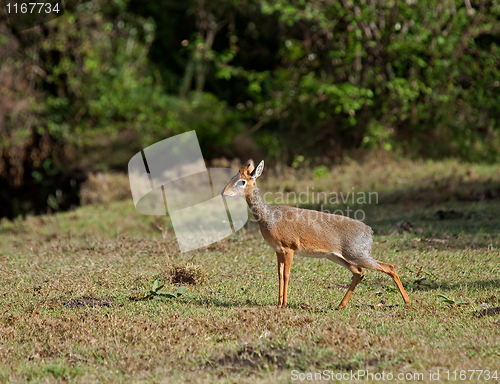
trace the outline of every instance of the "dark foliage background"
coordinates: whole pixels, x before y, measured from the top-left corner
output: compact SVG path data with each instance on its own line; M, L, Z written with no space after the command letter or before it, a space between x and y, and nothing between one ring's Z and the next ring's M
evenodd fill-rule
M326 164L338 162L345 156L380 149L411 157L455 157L474 162L496 162L500 160L500 3L492 0L362 1L249 0L181 1L96 0L81 3L72 11L44 25L22 32L8 22L5 7L0 13L0 216L14 217L25 213L64 209L78 202L78 186L89 171L117 169L124 170L130 157L145 146L175 134L195 129L206 159L258 155L289 164Z

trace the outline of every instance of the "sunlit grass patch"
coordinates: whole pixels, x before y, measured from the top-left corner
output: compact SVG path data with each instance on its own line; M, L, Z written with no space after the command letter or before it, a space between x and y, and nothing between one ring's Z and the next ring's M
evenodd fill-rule
M405 308L398 291L389 277L376 271L367 271L344 311L335 309L345 293L351 277L349 272L326 260L295 257L292 267L288 310L277 309L278 294L276 258L252 221L235 235L211 246L180 254L171 225L166 217L150 217L138 214L130 200L87 206L62 214L36 217L1 223L0 231L0 381L13 382L98 381L289 382L292 368L300 371L329 369L340 372L368 368L372 371L427 372L436 367L450 369L498 369L500 343L500 263L500 199L489 198L480 201L430 200L412 202L387 200L366 207L366 221L375 231L373 254L375 258L394 265L412 301L411 308ZM183 293L175 297L156 295L151 300L131 301L130 296L149 292L157 281L159 291L174 293L185 286ZM498 179L494 170L484 174L476 170L485 188ZM399 232L395 224L402 220L412 221L411 231ZM441 216L437 211L462 213ZM445 172L445 166L439 165L437 172ZM408 200L411 192L400 191Z

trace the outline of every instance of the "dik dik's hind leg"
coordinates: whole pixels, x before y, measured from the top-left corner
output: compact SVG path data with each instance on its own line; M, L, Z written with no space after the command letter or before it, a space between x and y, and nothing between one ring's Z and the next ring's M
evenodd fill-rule
M335 263L340 265L349 270L353 275L351 283L344 297L338 307L338 309L344 308L347 304L353 291L362 278L363 270L361 267L355 266L348 263L343 259L334 255L331 255L326 257Z
M403 286L398 275L397 274L393 265L385 263L378 261L376 261L379 267L380 268L376 268L376 269L385 273L392 277L396 284L406 305L410 305L410 300L406 292L405 291Z
M349 266L345 268L348 268L353 274L352 280L347 292L338 307L338 309L340 309L344 308L347 304L349 300L352 293L357 285L361 280L362 279L363 269L359 267L348 265Z

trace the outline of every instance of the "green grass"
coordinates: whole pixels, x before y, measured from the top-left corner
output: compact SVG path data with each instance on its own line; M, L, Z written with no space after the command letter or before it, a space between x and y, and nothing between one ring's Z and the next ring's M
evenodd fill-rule
M446 371L479 369L500 370L500 315L477 317L479 311L500 306L500 199L496 194L500 178L497 168L449 163L402 163L379 168L354 164L338 168L319 178L304 170L300 177L288 170L288 178L299 180L285 188L300 191L310 184L333 192L339 184L345 190L379 191L379 204L357 205L366 212L366 221L375 231L373 257L395 265L413 303L407 309L390 277L368 270L344 310L336 311L351 277L349 272L328 261L296 257L292 266L288 309L278 309L276 258L252 222L232 237L203 249L179 254L169 219L139 215L130 200L81 207L71 212L0 223L0 382L249 382L291 382L291 371L308 372L331 370L337 373L367 368L370 372L423 373L427 383L429 370ZM128 297L148 291L156 279L165 284L163 291L175 292L181 284L186 286L186 294L177 299L158 297L145 301L132 301ZM271 173L261 183L262 191L279 190L279 178ZM70 300L90 296L107 305L72 306ZM414 225L412 232L399 233L394 223L409 219ZM440 220L437 210L460 212L460 216ZM373 190L376 176L388 179ZM184 276L194 276L189 285ZM329 208L346 209L341 205Z

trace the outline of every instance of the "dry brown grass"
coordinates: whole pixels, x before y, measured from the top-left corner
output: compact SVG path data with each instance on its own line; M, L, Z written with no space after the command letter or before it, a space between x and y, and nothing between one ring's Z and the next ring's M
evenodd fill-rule
M262 176L265 181L263 185L266 190L297 193L309 190L310 192L327 191L336 191L346 193L352 191L378 191L382 201L390 203L441 202L453 199L461 201L477 201L500 198L500 167L493 165L489 166L473 164L463 164L456 160L449 160L440 162L426 161L413 161L405 159L394 160L387 157L376 156L361 163L349 160L344 164L331 167L326 174L319 176L314 176L314 170L307 168L292 169L282 165L274 169L269 170Z
M98 204L108 204L114 201L122 201L131 198L130 185L128 178L125 174L105 173L90 173L87 181L84 182L81 188L81 205Z
M305 192L336 191L346 193L352 191L377 191L381 198L390 203L424 201L440 202L455 199L461 201L477 201L500 198L500 167L493 165L489 166L473 164L463 164L456 160L450 160L438 162L430 161L414 161L406 159L395 159L385 153L378 153L359 162L347 158L343 164L330 167L325 175L316 176L310 167L301 167L294 169L283 164L267 169L259 180L262 191L283 192ZM89 180L83 184L81 193L83 205L92 204L105 204L115 201L120 201L131 198L129 181L127 176L123 174L98 173L89 175ZM217 167L238 169L242 162L238 159L230 161L223 158L214 160L210 167Z

